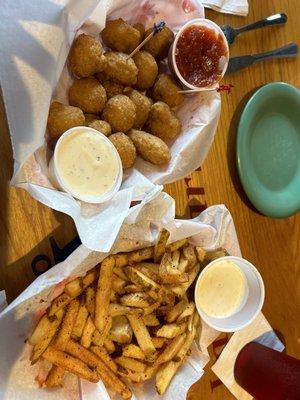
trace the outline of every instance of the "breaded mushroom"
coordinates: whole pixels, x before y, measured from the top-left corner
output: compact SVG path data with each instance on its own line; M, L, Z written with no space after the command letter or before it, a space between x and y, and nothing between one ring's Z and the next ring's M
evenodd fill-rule
M96 130L97 130L106 136L108 136L112 134L111 128L108 122L104 121L99 119L100 120L95 120L90 122L88 125L90 127Z
M105 89L107 97L107 99L109 99L114 96L120 94L122 94L124 89L124 86L119 83L108 80L107 80L102 83L102 84Z
M169 49L174 39L174 34L171 29L169 29L166 25L161 31L156 34L144 45L143 49L151 54L158 61L163 59L167 57ZM146 37L152 32L153 28L149 28L145 33L145 37Z
M82 78L74 81L72 85L69 90L69 101L71 105L76 106L82 109L86 113L98 114L102 111L106 102L106 93L103 87L96 78L92 77L88 78Z
M171 140L177 137L181 131L182 126L180 121L166 103L162 102L157 102L152 105L147 123L147 127L152 134L160 138L165 141Z
M80 34L75 40L70 52L69 57L69 68L73 74L80 78L92 76L96 73L104 70L106 65L106 59L103 53L102 45L95 37L84 34Z
M136 148L137 152L143 159L152 163L156 165L163 165L169 162L171 157L169 148L161 139L155 136L143 131L131 129L128 135L134 144Z
M107 52L106 55L107 65L105 71L106 76L110 79L126 86L131 86L136 84L137 80L138 70L132 58L128 58L126 54L118 52Z
M99 115L94 114L90 114L86 113L85 115L84 113L85 119L85 125L88 126L89 124L90 123L96 120L99 120L100 119Z
M134 103L127 96L123 95L116 95L108 100L103 111L102 116L103 120L109 123L111 127L113 132L126 132L133 127L135 121L136 113L136 108Z
M155 101L162 101L169 105L168 106L172 108L181 105L184 100L183 94L177 92L182 89L176 82L174 78L170 75L162 73L158 75L152 91L152 96Z
M153 86L158 73L158 67L156 62L153 56L149 53L145 51L138 51L133 57L134 62L138 69L137 81L135 86L141 90L147 89Z
M118 152L121 159L122 165L124 169L132 167L136 159L136 149L132 141L128 136L121 132L119 132L112 134L109 138L110 140L116 148Z
M101 34L103 41L109 48L125 53L131 53L140 43L142 39L141 33L136 29L120 18L115 20L107 21L106 25Z
M57 138L67 130L76 126L81 126L85 124L85 118L83 113L80 108L67 105L65 105L55 100L51 105L49 111L47 126L49 133L52 138Z
M124 93L132 100L136 107L136 115L133 127L136 128L140 128L144 125L148 118L151 107L153 103L151 99L138 91L137 90L129 89L129 91Z

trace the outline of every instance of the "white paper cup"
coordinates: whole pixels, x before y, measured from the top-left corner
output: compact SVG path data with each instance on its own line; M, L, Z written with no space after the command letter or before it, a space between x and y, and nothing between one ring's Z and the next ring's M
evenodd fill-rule
M172 72L179 80L186 89L189 89L201 91L208 91L214 88L218 87L218 83L223 77L225 73L228 66L229 58L229 49L227 40L221 28L216 24L212 21L204 18L200 18L198 19L194 19L184 24L177 34L169 50L168 59L168 63L169 67ZM218 80L211 85L204 87L200 87L192 85L183 78L178 69L175 56L175 52L178 40L184 30L191 25L195 25L202 26L209 28L213 30L218 34L220 34L227 49L226 56L221 62L221 66L222 72Z
M255 319L262 308L264 302L265 294L264 284L261 276L257 269L248 261L242 258L233 256L226 256L217 259L208 264L201 272L197 280L195 288L195 303L199 314L204 321L211 327L222 332L232 332L240 330L246 327ZM246 278L247 286L243 300L240 306L235 313L225 318L215 318L208 315L201 309L197 295L199 285L204 273L212 266L220 262L221 261L231 261L238 267Z
M53 157L51 159L49 165L49 172L50 178L55 187L70 194L75 198L85 202L92 203L102 203L112 198L118 191L122 182L123 172L121 160L119 155L116 149L111 142L105 135L98 131L92 128L83 126L79 126L70 129L63 133L60 137L56 144ZM76 190L69 187L66 184L63 180L60 173L58 163L57 156L59 148L62 144L65 138L71 135L75 132L81 132L79 131L87 132L85 131L93 132L101 136L102 140L110 147L115 154L117 158L118 164L118 175L116 180L112 186L108 189L109 190L98 196L79 195Z

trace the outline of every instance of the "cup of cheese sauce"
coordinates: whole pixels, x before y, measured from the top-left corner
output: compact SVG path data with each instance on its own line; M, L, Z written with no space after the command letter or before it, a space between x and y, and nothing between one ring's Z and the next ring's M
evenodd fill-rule
M262 279L256 268L246 260L239 257L227 256L213 261L204 268L197 281L195 289L195 301L198 312L204 321L210 326L220 331L229 332L237 331L250 324L261 310L264 299L264 287Z
M101 203L110 199L119 190L122 180L122 164L118 152L111 142L102 134L98 131L88 127L81 126L73 128L67 131L61 136L56 145L54 153L49 165L49 171L53 182L56 187L70 194L77 199L85 202L94 203Z

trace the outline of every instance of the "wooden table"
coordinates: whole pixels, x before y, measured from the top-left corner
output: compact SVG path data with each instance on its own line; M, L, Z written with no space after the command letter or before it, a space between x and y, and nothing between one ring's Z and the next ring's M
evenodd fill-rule
M224 203L233 215L243 255L258 267L263 277L266 288L266 299L263 311L271 325L283 335L289 354L300 358L300 309L300 301L299 274L297 283L296 274L300 272L300 214L289 218L278 220L265 217L257 213L249 203L240 185L235 164L235 139L237 122L242 108L250 94L257 88L266 83L274 81L285 81L300 87L300 57L296 60L278 60L252 66L251 69L239 72L225 79L225 83L231 83L235 86L231 94L222 93L222 113L214 144L201 169L183 180L166 186L166 191L175 198L177 215L181 217L195 216L202 209L212 204ZM8 182L12 173L12 157L3 104L1 104L0 117L1 146L0 151L2 163L0 173L1 202L0 215L0 287L6 290L9 302L19 294L35 277L32 267L32 260L41 254L47 256L54 262L49 236L53 236L59 247L63 248L76 234L72 220L64 215L47 208L30 197L25 191L9 187ZM206 16L220 24L230 24L238 26L278 12L285 12L289 19L285 26L274 27L245 34L239 38L231 47L232 56L270 50L300 38L300 29L298 0L250 0L250 12L247 18L219 14L208 10ZM224 386L220 385L213 373L208 368L204 378L194 385L189 393L189 399L230 399L234 398ZM226 342L225 334L211 351L213 362ZM43 270L42 262L34 264Z

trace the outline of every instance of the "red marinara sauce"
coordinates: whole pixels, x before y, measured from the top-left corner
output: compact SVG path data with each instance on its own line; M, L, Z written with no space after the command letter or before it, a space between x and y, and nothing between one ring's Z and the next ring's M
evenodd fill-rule
M204 26L195 25L191 25L182 32L177 42L175 53L175 60L179 71L184 80L196 87L203 87L210 86L220 79L222 72L220 61L222 57L227 57L228 52L227 47L222 36L214 30Z

